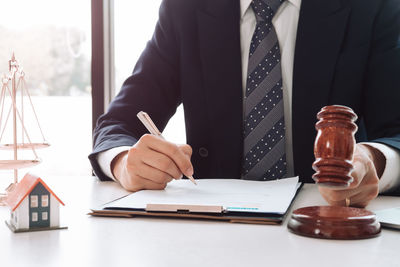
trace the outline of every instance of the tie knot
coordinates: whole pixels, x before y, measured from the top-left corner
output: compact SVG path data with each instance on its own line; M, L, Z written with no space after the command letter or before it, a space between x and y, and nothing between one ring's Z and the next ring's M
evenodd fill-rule
M254 11L256 16L257 22L262 21L272 21L272 18L281 5L284 1L285 0L252 0L251 5Z

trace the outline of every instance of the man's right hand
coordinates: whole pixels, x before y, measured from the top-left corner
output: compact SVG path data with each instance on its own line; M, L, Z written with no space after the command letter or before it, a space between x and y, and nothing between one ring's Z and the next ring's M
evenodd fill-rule
M188 145L177 145L169 142L160 137L148 134L144 134L140 139L130 150L121 153L115 157L111 164L111 169L115 177L125 189L133 192L145 189L156 189L160 190L165 188L168 182L174 179L181 179L183 174L187 176L193 175L193 167L190 160L192 153L192 148Z

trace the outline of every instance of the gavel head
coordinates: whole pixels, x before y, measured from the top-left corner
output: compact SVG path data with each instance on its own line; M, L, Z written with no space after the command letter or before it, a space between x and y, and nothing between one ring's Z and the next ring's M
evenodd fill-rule
M355 140L354 135L357 130L357 125L354 123L357 118L357 116L352 109L344 106L335 105L323 107L317 115L319 120L316 124L317 135L314 146L315 161L312 166L316 172L313 177L317 184L321 186L344 188L348 187L353 180L351 173L353 169L352 160L355 147Z

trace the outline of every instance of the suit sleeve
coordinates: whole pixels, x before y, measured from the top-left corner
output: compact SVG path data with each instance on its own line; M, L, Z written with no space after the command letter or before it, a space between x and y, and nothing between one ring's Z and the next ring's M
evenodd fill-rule
M102 172L97 159L97 154L115 147L124 146L133 146L141 136L147 132L135 115L140 111L144 111L148 113L159 128L163 130L171 116L175 113L177 107L181 101L179 82L179 48L174 28L173 17L170 11L170 1L164 0L160 6L159 17L152 39L148 43L137 63L132 74L124 83L119 93L111 103L107 112L98 119L96 128L94 129L93 152L89 156L90 161L96 175L102 180L111 180Z
M365 116L364 118L367 131L368 139L373 142L382 143L400 151L400 50L400 0L383 0L380 10L376 18L367 74L363 111ZM394 194L400 194L400 187L394 190Z

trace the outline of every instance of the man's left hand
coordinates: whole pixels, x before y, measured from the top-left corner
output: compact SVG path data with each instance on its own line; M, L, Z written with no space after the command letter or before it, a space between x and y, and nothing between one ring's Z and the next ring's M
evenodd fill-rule
M328 203L333 206L344 206L348 205L362 208L367 206L371 200L377 197L379 190L378 181L379 183L379 178L382 174L385 164L385 159L382 153L369 145L357 144L354 153L353 162L354 169L352 173L353 181L347 189L336 189L319 186L319 190L321 194Z

